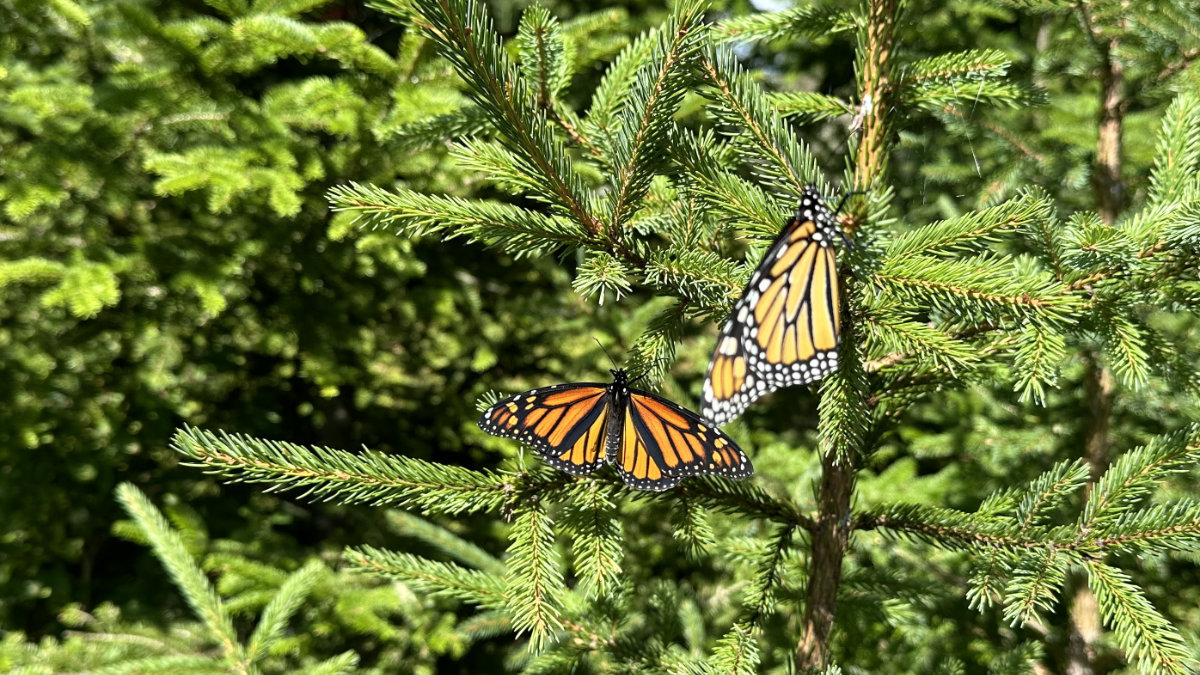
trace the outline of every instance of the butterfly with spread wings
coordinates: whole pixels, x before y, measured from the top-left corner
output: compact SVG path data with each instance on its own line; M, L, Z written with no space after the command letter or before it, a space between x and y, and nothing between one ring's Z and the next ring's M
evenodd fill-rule
M611 384L593 383L564 384L532 390L503 399L484 412L478 420L479 427L491 435L515 439L535 448L550 465L574 475L588 475L606 462L612 462L627 485L641 490L662 491L673 487L684 477L706 474L741 479L753 474L752 462L733 440L694 413L656 395L630 387L625 370L611 370L614 380Z
M842 235L833 212L823 203L814 185L804 188L798 208L760 262L718 338L703 387L702 415L720 426L738 416L754 401L773 390L817 381L837 368L840 333L839 288L833 245L833 239Z

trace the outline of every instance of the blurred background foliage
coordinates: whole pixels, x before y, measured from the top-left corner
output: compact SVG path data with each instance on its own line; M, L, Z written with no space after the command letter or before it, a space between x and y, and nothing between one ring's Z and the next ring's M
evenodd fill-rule
M487 438L474 427L476 399L491 389L511 391L558 381L606 380L609 364L594 337L621 363L635 338L664 304L642 289L602 302L570 288L577 259L515 258L474 245L364 233L325 202L328 188L354 181L440 194L513 200L421 133L420 121L466 103L462 85L424 37L358 1L0 0L0 512L7 516L0 551L0 669L36 663L55 672L106 663L95 635L135 636L168 645L195 645L194 615L113 495L119 482L135 483L159 505L246 633L288 575L317 559L311 590L269 672L291 672L354 650L361 667L472 672L498 658L485 625L471 643L453 629L454 605L335 569L344 545L381 545L419 552L430 545L403 513L298 502L181 469L166 443L183 422L313 445L372 448L469 467L492 467L518 454L515 444ZM968 48L1001 50L1011 59L1023 106L926 107L902 120L893 171L908 225L950 217L1036 183L1067 210L1095 208L1092 187L1099 91L1087 39L1071 12L1023 12L1000 2L913 0L902 40L936 54ZM1059 459L1078 456L1087 416L1085 345L1079 345L1057 388L1040 407L983 382L916 407L861 476L860 495L972 509L993 490L1032 478ZM1029 640L1064 651L1063 631L1010 628L995 609L983 617L967 606L960 555L863 536L848 569L838 650L865 672L905 672L897 664L987 663ZM1200 85L1193 68L1159 76L1182 56L1142 22L1129 23L1125 185L1129 200L1146 189L1158 123L1175 90ZM782 391L731 427L752 452L761 480L799 494L813 486L816 406L812 390ZM573 37L579 66L562 100L584 105L616 52L667 12L663 2L591 3L543 2ZM854 91L851 37L837 32L738 47L738 54L770 90L848 95ZM1194 390L1154 379L1138 392L1118 388L1110 427L1113 446L1128 447L1197 418ZM1142 561L1139 582L1195 648L1200 620L1200 583L1194 555ZM625 535L645 548L628 552L669 577L679 561L669 519L635 501ZM692 321L663 391L694 405L716 327ZM806 114L790 116L830 176L842 170L852 118ZM446 525L497 553L505 546L493 522L465 519ZM1197 354L1194 316L1149 317ZM493 1L489 7L501 33L513 36L524 4ZM753 3L713 2L713 20L754 13ZM701 124L705 111L685 103L679 122ZM689 570L697 583L714 583L721 569ZM678 639L699 644L692 625L679 625ZM1179 8L1181 33L1200 24Z

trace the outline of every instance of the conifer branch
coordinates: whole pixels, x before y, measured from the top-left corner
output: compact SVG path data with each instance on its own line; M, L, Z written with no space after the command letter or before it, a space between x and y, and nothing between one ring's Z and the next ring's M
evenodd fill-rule
M955 218L908 230L889 241L886 246L886 254L891 260L913 255L947 255L974 252L978 252L996 240L996 234L1006 230L1014 230L1047 220L1051 214L1051 204L1043 197L1027 193L1000 205L977 211Z
M605 490L595 481L577 483L566 495L566 511L563 523L564 527L575 534L572 548L575 570L587 596L605 596L618 585L623 552L621 523L617 518L616 507Z
M480 547L458 536L444 527L439 526L427 520L402 510L388 509L385 515L388 524L397 535L415 538L434 547L439 551L467 565L491 574L502 574L505 569L504 563Z
M245 650L249 661L253 662L267 655L269 647L281 637L289 621L305 600L320 574L325 571L325 567L318 559L314 559L289 576L264 608L258 623L248 641Z
M778 535L772 539L759 564L748 597L748 606L751 612L748 624L752 630L757 626L760 619L769 611L773 601L774 587L778 580L780 564L785 554L791 546L792 537L796 524L789 524L779 528Z
M708 673L712 675L756 675L760 659L757 643L753 636L752 627L736 623L730 630L719 642L709 663Z
M1182 52L1180 58L1168 64L1158 73L1151 78L1150 86L1156 86L1161 84L1173 77L1191 65L1191 63L1200 57L1200 47L1193 47Z
M398 234L414 237L437 233L447 238L462 236L509 251L515 255L549 253L559 247L589 241L591 236L572 223L507 204L426 195L406 190L391 191L373 186L352 183L346 186L336 186L327 193L335 211L353 212L364 226L394 228Z
M494 574L465 568L456 564L425 559L411 554L394 552L369 546L349 547L343 554L344 559L360 571L403 582L419 590L438 597L446 597L492 609L504 607L506 600L502 579Z
M641 69L635 78L613 142L612 153L617 182L611 202L609 230L613 237L638 208L648 188L654 170L664 162L666 153L662 151L672 124L672 116L685 92L687 65L699 48L704 34L700 4L690 0L678 4L671 19L658 34L659 39L652 50L648 68Z
M560 616L562 605L561 595L565 586L558 565L558 559L550 519L540 499L535 495L515 508L516 516L510 532L510 545L505 582L506 607L512 616L513 627L519 632L530 632L530 649L535 653L542 651L555 632L562 628Z
M1193 425L1190 429L1158 437L1145 446L1125 453L1097 480L1095 488L1090 493L1079 521L1079 532L1088 533L1103 522L1123 515L1160 480L1170 474L1181 470L1196 459L1192 456L1200 452L1200 425Z
M388 0L397 4L381 6L402 15L411 10L415 22L440 46L443 55L452 63L469 86L476 101L490 116L499 129L506 145L546 181L546 188L537 193L549 203L558 207L593 236L603 235L603 226L591 212L582 186L576 177L562 148L549 132L544 113L539 110L525 83L510 63L481 6L474 0L416 0L407 8L396 0Z
M1113 628L1118 641L1132 660L1144 660L1161 673L1187 673L1196 665L1177 630L1150 603L1143 593L1122 570L1097 561L1086 561L1085 566L1088 573L1089 587L1093 589L1106 624Z
M926 541L933 542L952 548L965 548L980 546L1004 549L1040 549L1046 547L1047 541L1031 535L1016 535L1007 533L1008 528L1001 524L979 519L970 514L949 509L911 505L895 505L882 509L862 512L854 518L854 529L869 530L885 528ZM1075 548L1070 539L1059 539L1052 542L1060 548L1069 549Z
M337 500L343 503L370 503L378 505L413 506L427 513L468 513L480 511L498 511L518 488L516 477L489 472L478 472L451 465L441 465L405 457L366 452L360 454L318 447L307 447L285 442L263 440L185 427L176 431L172 444L174 449L194 460L194 465L233 481L272 484L271 489L303 489L302 497Z
M721 20L714 29L714 39L719 42L763 41L768 42L789 39L822 37L855 29L857 17L851 12L844 10L836 2L824 7L815 3L806 4L775 12L763 12Z
M1048 548L1033 553L1025 557L1013 573L1005 592L1005 608L1002 616L1014 625L1040 621L1043 613L1051 611L1058 592L1066 581L1067 563L1065 556L1055 549Z
M762 91L742 70L732 52L719 46L704 53L700 65L702 75L713 88L714 112L720 119L733 127L735 143L746 164L763 175L765 179L798 197L809 183L819 183L820 174L815 161L804 144L787 125L778 112L765 103L767 99Z
M117 490L118 497L128 514L132 517L155 551L157 556L182 591L188 603L207 628L210 636L218 643L226 664L234 672L249 675L256 671L249 656L240 644L231 618L212 585L187 550L180 536L140 490L129 483L122 483Z
M1082 306L1081 300L1056 283L1031 279L1013 267L1005 270L996 259L987 256L971 259L939 260L921 255L890 260L884 268L872 276L871 281L883 291L915 305L950 310L979 323L997 323L1011 316L1047 324L1064 322Z
M606 150L605 156L611 154L612 137L618 130L620 122L619 115L633 88L634 80L642 65L649 59L653 49L664 39L660 35L662 28L654 28L643 34L622 50L606 71L592 98L592 103L586 118L586 125L596 130L597 137L604 139Z
M771 94L770 98L773 106L782 116L803 115L808 122L815 122L827 118L855 114L856 110L848 103L836 97L814 92L782 92Z

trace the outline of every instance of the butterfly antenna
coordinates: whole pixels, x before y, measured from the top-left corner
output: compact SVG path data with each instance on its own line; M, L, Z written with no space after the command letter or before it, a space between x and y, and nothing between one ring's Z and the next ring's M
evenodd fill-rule
M646 367L644 371L628 383L632 385L648 376L650 374L651 370L657 363L670 360L666 357L662 357L650 362Z
M838 203L836 208L833 212L833 219L836 224L838 217L849 198L856 195L866 194L867 190L852 190L844 193ZM847 249L852 248L852 243L842 227L838 226L836 229Z
M866 190L852 190L844 193L833 212L835 218L839 215L849 198L855 195L865 194Z
M609 359L615 369L619 369L619 366L615 362L615 361L607 351L602 344L597 338L593 337L594 340L606 355Z

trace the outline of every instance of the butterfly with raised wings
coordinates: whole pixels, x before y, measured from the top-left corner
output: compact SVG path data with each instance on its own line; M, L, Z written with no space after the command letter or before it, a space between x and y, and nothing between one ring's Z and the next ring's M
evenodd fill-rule
M811 383L836 370L841 329L839 309L840 295L833 241L842 235L833 212L825 205L814 185L804 189L796 212L766 252L719 335L703 386L702 415L720 426L739 416L750 404L767 393L790 386Z
M564 384L531 390L499 401L482 414L477 423L486 433L519 441L536 449L550 465L574 475L588 475L607 462L614 464L626 485L640 490L661 491L675 486L682 478L705 474L741 479L753 474L751 461L732 439L693 412L657 395L631 388L625 369L612 370L613 382Z

